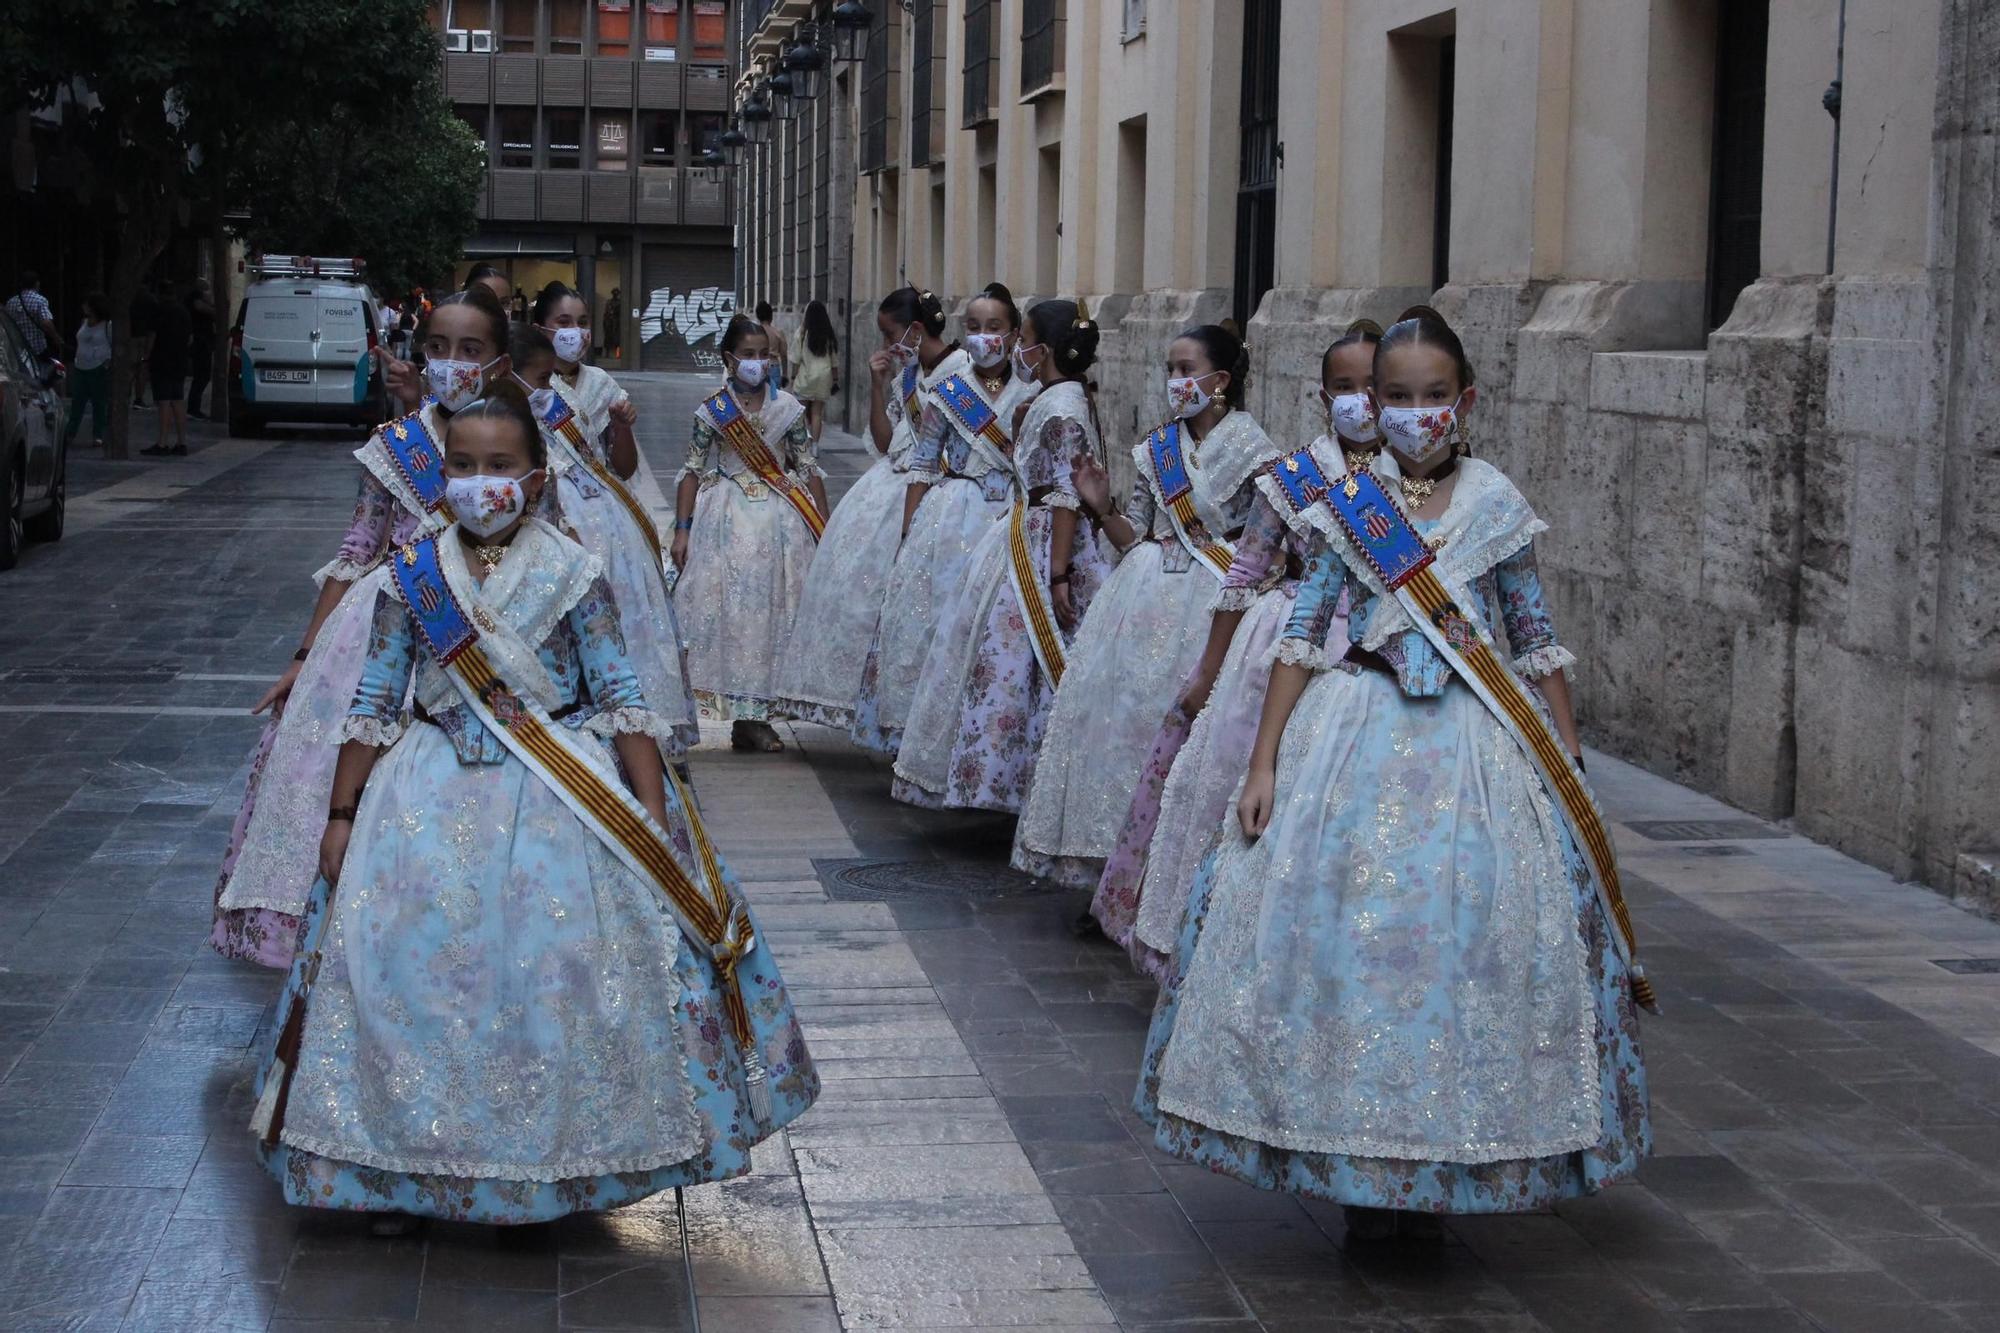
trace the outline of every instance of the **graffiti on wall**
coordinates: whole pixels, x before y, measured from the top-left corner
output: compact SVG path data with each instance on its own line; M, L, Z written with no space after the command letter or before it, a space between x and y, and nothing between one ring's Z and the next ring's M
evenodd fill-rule
M653 288L641 317L641 338L646 344L664 336L685 345L686 354L699 369L720 370L720 335L737 308L734 291L709 285L677 295L671 287Z

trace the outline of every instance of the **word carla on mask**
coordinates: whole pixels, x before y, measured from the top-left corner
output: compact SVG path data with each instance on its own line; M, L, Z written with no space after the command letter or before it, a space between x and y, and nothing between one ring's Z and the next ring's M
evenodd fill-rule
M475 475L449 478L446 483L446 498L460 526L482 539L506 529L526 512L527 498L523 478Z
M1369 395L1365 391L1325 396L1330 424L1336 436L1356 444L1374 443L1381 437Z
M747 388L755 388L761 386L765 381L769 372L769 360L765 358L736 358L734 362L733 375L737 382Z
M459 411L481 397L485 391L488 373L501 358L497 357L485 364L451 359L429 359L425 365L425 374L430 392L447 412Z
M1380 428L1388 443L1411 462L1421 466L1452 447L1460 435L1459 411L1464 398L1462 393L1451 405L1443 407L1383 407L1379 413Z
M581 362L589 347L590 331L582 327L561 327L544 330L550 338L558 359L565 363L576 363Z
M969 334L964 340L965 350L975 365L981 369L990 369L999 364L1006 358L1005 335L986 333Z

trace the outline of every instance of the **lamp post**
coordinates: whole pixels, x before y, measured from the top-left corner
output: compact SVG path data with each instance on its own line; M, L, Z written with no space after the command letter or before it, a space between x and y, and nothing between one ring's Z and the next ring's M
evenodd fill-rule
M845 64L852 64L861 60L865 52L867 32L872 22L872 16L866 5L857 0L840 0L830 11L829 21L834 31L833 45L836 59Z
M751 145L764 145L769 139L773 110L762 85L754 88L744 102L738 116L742 131Z
M793 97L802 102L810 99L816 95L820 78L828 63L828 52L819 44L822 38L818 25L807 24L801 27L796 43L786 50L783 57L783 66Z

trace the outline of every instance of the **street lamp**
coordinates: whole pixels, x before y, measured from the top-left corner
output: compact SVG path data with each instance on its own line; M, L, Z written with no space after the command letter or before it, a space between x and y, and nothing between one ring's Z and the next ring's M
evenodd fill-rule
M767 78L765 85L776 114L787 120L795 119L802 99L796 95L792 77L781 68Z
M792 96L799 101L809 100L816 95L818 81L827 64L827 54L818 44L819 34L814 25L806 25L801 28L797 42L784 52L783 67L789 80Z
M850 65L862 59L865 52L866 35L873 18L866 5L857 0L840 0L831 10L829 21L834 30L835 59Z
M761 145L768 142L773 112L762 85L752 89L739 112L739 123L750 144Z
M747 146L749 142L747 135L738 127L737 123L733 122L720 135L717 142L720 148L732 162L738 158L740 150Z

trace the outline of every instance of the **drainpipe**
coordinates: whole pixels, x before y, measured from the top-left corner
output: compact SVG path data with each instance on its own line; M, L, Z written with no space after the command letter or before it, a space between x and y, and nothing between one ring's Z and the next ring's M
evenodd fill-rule
M1826 272L1830 278L1834 272L1841 138L1841 108L1844 66L1846 0L1840 1L1838 16L1835 77L1822 96L1822 105L1834 121L1832 145L1831 180L1827 226L1826 251Z

